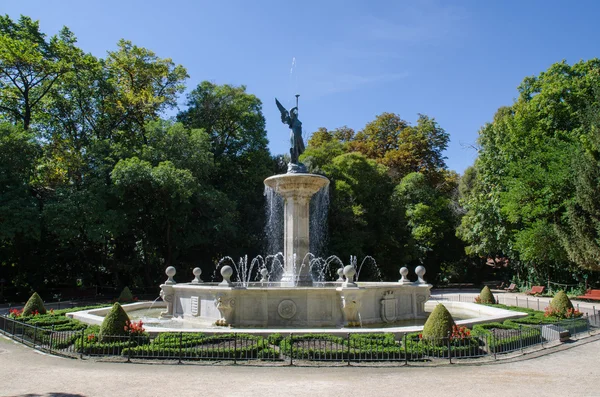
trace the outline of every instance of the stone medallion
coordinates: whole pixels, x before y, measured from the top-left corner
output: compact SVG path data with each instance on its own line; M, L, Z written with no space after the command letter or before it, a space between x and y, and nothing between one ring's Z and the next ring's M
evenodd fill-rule
M297 311L297 307L295 303L291 300L286 300L281 301L278 306L278 312L279 316L285 319L290 319L294 317Z

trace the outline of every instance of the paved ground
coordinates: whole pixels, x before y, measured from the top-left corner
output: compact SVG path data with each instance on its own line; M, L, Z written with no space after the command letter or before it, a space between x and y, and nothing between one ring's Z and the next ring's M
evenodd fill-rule
M545 351L520 358L516 361L479 365L457 365L438 367L272 367L128 364L73 360L44 355L0 336L0 396L228 396L445 396L545 396L549 395L570 396L600 396L600 335Z

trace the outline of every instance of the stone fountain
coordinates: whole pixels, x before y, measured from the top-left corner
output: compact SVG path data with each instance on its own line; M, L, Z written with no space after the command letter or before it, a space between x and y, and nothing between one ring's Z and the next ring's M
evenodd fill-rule
M194 279L187 283L175 283L176 268L170 267L165 270L168 278L161 286L161 296L168 308L161 315L166 318L175 317L194 322L210 322L218 326L269 328L330 328L353 327L369 324L392 324L396 321L427 317L423 304L429 299L431 285L424 281L425 269L421 266L416 268L417 281L411 282L407 277L409 270L403 267L400 271L402 278L397 282L355 282L356 268L349 264L338 271L339 281L314 283L311 277L310 267L303 260L309 256L310 200L319 190L329 186L329 180L321 175L308 174L298 158L304 149L297 105L288 111L276 100L283 122L289 125L291 132L291 161L288 165L288 173L267 178L264 183L284 198L284 232L283 275L281 280L269 280L266 269L261 269L263 282L232 282L233 269L229 266L222 266L220 272L224 280L219 283L206 283L201 280L201 270L197 268L193 270Z

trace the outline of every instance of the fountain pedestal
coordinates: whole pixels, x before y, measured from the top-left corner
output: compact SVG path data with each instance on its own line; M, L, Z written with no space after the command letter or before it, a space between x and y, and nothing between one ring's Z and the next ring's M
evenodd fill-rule
M289 285L308 286L312 284L308 262L303 263L310 247L309 233L310 215L309 208L311 197L321 189L329 184L329 180L325 177L319 175L296 173L288 173L267 178L264 183L284 198L284 273L281 281Z

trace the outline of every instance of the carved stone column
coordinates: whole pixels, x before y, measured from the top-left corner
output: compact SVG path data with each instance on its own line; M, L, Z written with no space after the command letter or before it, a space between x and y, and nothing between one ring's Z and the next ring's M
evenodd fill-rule
M308 261L303 262L310 249L309 233L310 215L309 206L311 197L321 189L329 184L329 180L323 176L310 174L289 173L281 175L272 176L264 181L265 185L274 189L277 194L281 195L284 199L284 274L281 281L287 284L304 286L312 284Z

